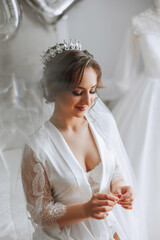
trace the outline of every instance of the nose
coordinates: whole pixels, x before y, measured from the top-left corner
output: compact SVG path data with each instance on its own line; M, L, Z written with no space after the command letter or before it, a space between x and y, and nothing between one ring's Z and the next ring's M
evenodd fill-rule
M89 93L87 91L83 96L82 100L82 104L85 105L89 106L91 103L91 97Z

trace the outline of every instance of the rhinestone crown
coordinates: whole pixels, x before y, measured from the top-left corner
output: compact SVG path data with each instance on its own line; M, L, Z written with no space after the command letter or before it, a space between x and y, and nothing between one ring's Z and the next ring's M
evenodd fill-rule
M64 41L63 43L57 44L54 46L50 48L46 51L42 57L42 61L44 65L44 66L53 58L57 55L65 51L70 50L80 50L80 51L82 50L82 46L80 42L80 41L75 40L77 41L73 42L72 43L71 39L69 43L67 43Z

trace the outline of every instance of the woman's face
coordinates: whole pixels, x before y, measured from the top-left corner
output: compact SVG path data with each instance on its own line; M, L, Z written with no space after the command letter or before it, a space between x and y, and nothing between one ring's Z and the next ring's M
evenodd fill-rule
M84 116L85 113L94 100L95 98L95 94L97 82L97 74L95 70L91 67L89 67L84 70L83 78L79 86L75 89L72 91L68 91L60 94L56 97L55 101L57 109L58 110L63 113L63 116L66 115L66 117L76 117L80 118Z

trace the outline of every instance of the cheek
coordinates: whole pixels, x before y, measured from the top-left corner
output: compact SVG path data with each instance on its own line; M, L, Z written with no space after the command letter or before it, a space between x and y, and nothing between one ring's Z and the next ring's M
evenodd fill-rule
M57 105L62 109L63 107L63 109L67 109L71 107L73 105L73 101L72 97L71 97L66 94L61 95L63 96L58 96L56 100Z
M63 99L64 104L71 107L72 106L76 105L79 101L79 98L71 95L69 96L65 96Z
M70 97L69 101L71 103L69 104L73 106L76 105L79 101L79 97L77 97L73 96L74 97Z

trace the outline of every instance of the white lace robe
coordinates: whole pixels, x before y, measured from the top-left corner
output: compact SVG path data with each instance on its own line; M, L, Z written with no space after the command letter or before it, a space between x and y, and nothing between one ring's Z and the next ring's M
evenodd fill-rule
M104 239L108 240L113 238L111 228L118 233L122 240L126 240L125 234L116 220L114 216L110 215L107 219L100 221L93 219L89 219L67 227L59 228L56 220L65 214L66 206L86 202L92 197L92 183L90 186L84 171L74 156L60 133L49 120L43 129L42 128L32 136L30 145L32 149L27 145L25 149L22 165L22 177L24 189L27 201L27 208L31 215L32 221L35 227L35 231L33 235L33 239L41 239L45 240L52 239L78 239L76 240L85 239L90 240L97 239L99 240ZM90 127L98 148L101 158L101 162L102 166L99 173L101 177L99 188L100 192L110 192L110 184L122 178L115 161L114 153L107 150L103 140L90 123Z

